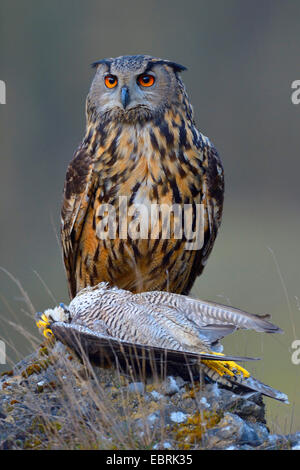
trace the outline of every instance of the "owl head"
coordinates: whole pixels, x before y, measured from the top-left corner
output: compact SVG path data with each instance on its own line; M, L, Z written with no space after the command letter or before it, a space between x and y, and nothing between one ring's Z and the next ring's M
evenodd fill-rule
M178 74L187 68L174 62L143 55L123 56L93 62L92 66L97 69L87 100L87 110L102 119L108 119L128 122L143 121L155 118L169 107L178 106L182 95L183 85Z

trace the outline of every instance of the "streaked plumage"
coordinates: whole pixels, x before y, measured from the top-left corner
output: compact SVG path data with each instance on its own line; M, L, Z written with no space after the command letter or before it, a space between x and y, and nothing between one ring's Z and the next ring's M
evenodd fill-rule
M101 283L95 287L83 289L71 302L68 307L57 307L39 315L40 327L49 327L57 338L64 342L80 353L85 350L92 359L98 361L106 354L130 359L133 350L138 357L145 356L145 351L152 352L158 361L163 356L168 361L185 368L186 360L190 364L201 362L202 369L211 378L228 386L237 385L247 390L254 390L282 401L288 400L286 396L251 377L249 373L232 361L247 359L242 357L220 356L220 339L238 329L251 329L259 332L278 333L283 331L270 322L267 317L247 313L237 309L166 292L149 292L136 294L116 288L110 288L107 283Z
M97 71L87 99L87 125L86 134L67 170L62 211L62 245L71 299L85 286L93 286L102 281L135 292L161 290L185 294L189 292L196 278L202 271L213 246L221 220L224 186L222 165L216 150L209 139L196 130L192 108L179 74L185 68L172 62L141 55L137 56L127 56L96 62ZM101 219L99 213L104 204L111 204L116 210L119 224L118 196L126 197L129 207L140 202L146 205L157 204L178 205L192 204L192 226L196 220L195 204L204 204L204 241L200 249L190 251L185 249L185 238L176 239L172 231L168 239L162 239L161 222L157 227L157 239L123 239L118 235L116 239L100 240L97 234L97 225ZM155 86L150 89L141 90L136 81L145 71L155 75ZM118 78L120 88L112 91L105 88L104 79L109 72ZM121 91L125 88L129 90L125 102Z

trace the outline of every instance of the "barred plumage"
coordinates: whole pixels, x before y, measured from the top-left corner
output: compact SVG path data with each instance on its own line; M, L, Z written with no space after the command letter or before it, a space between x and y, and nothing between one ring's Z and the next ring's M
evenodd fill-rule
M103 281L134 292L160 290L187 294L191 288L195 279L202 271L213 246L221 220L224 186L222 165L217 152L209 140L196 129L192 109L179 73L185 68L177 64L148 56L127 56L113 59L96 62L97 71L87 99L87 128L85 137L69 166L66 177L62 213L62 244L71 298L84 287ZM196 204L202 204L204 209L203 243L199 249L186 250L186 235L177 238L172 229L168 238L164 239L162 221L158 220L154 226L151 237L148 229L145 236L137 239L129 235L125 237L120 235L122 212L119 206L119 197L125 198L129 210L137 203L149 208L156 204L171 206L175 204L182 208L186 205L191 205L191 227L195 228ZM115 210L118 230L116 238L100 239L97 229L103 218L104 204L110 204ZM147 73L156 79L152 87L141 86L136 82ZM113 76L118 81L113 91L105 86L105 78ZM171 217L174 224L181 221L181 215L175 214ZM135 221L132 214L128 221Z
M287 401L286 395L264 384L250 376L249 372L231 361L252 359L236 356L220 355L221 347L219 340L238 329L252 329L259 332L278 333L283 331L270 322L267 317L252 314L233 308L166 292L148 292L136 294L115 287L110 288L108 283L101 283L94 287L89 287L80 291L67 307L59 307L45 312L39 318L44 328L49 321L49 326L56 337L64 342L80 353L84 350L92 357L98 361L107 354L112 354L118 357L132 357L132 351L140 358L145 358L145 351L152 352L159 358L164 357L170 362L185 368L187 362L194 365L201 361L201 367L208 376L228 386L239 386L246 390L254 390L281 401Z

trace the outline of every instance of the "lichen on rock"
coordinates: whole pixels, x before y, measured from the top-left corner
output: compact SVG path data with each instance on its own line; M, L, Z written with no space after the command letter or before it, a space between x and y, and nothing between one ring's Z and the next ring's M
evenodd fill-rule
M124 371L117 367L104 368L96 367L78 359L59 341L52 346L44 344L35 352L16 365L13 369L0 377L0 449L171 449L292 449L300 445L300 433L288 436L271 435L265 420L265 408L261 394L252 392L242 395L202 379L191 380L175 372L171 375L138 377L131 371Z

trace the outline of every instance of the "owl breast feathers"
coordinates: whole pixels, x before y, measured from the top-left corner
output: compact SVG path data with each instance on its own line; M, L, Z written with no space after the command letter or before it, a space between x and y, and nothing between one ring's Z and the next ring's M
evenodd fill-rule
M106 59L95 63L96 73L87 98L87 125L86 134L67 170L62 211L62 245L71 298L85 286L93 286L103 281L135 293L145 291L161 290L185 294L189 292L196 278L202 271L213 246L221 220L224 188L222 164L214 147L195 127L192 108L179 74L185 68L172 62L141 55Z

